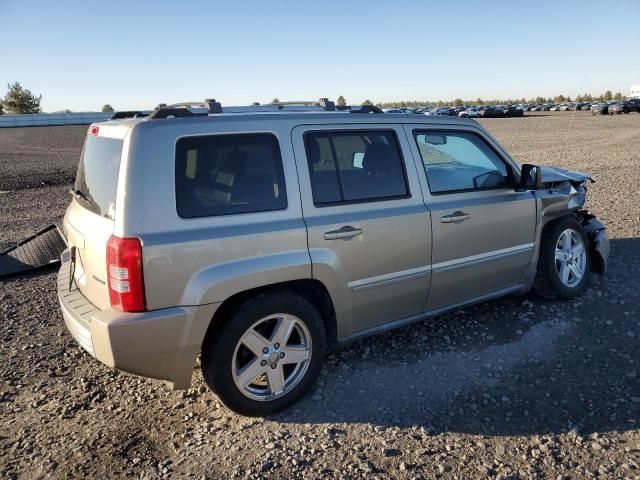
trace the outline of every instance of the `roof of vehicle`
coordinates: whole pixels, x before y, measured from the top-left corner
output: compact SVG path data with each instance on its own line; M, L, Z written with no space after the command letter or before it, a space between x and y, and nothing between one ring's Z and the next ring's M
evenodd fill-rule
M347 112L327 112L323 111L305 112L252 112L248 111L239 113L227 113L188 117L168 118L154 120L149 117L139 118L132 118L117 120L108 120L99 124L101 126L118 126L131 128L136 124L164 125L218 123L259 121L264 122L285 121L302 124L319 123L342 123L346 124L365 123L406 124L404 123L446 124L479 125L475 120L446 116L432 116L409 113L394 113L390 114L382 113L358 114Z

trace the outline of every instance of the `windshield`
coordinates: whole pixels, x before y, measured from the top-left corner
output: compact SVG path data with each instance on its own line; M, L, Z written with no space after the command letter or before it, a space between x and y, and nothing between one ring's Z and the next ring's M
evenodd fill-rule
M120 162L124 140L89 135L87 138L83 148L74 187L77 199L84 207L101 216L113 219L115 211L115 204Z

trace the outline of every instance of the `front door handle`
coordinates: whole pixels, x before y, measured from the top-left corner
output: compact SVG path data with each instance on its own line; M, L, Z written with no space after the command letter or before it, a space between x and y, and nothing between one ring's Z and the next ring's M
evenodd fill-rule
M457 211L453 213L448 215L442 216L440 220L443 223L459 223L470 218L470 214L461 211Z
M329 231L324 233L324 240L348 239L359 235L363 233L363 229L350 226L344 226L339 229Z

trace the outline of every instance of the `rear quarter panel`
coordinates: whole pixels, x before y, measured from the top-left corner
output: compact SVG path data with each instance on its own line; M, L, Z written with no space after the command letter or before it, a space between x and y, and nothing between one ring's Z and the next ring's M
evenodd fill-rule
M124 198L120 236L141 238L143 243L143 264L147 305L149 309L204 304L222 301L235 293L259 286L299 278L311 278L311 265L307 247L306 229L302 217L297 179L290 138L290 129L271 121L267 129L264 122L211 122L150 121L139 124L132 133L130 152L126 165L126 179L122 194ZM212 135L226 133L270 133L276 136L280 145L287 192L287 206L285 210L186 219L179 217L176 207L175 178L175 144L179 137L193 135Z

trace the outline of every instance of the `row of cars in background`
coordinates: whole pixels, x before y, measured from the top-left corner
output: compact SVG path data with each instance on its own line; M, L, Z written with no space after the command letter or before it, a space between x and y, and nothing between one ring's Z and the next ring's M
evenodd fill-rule
M530 104L504 105L463 106L447 107L429 107L405 108L394 108L384 109L385 113L400 114L447 115L468 118L486 118L519 117L523 116L525 111L535 112L540 111L589 111L593 114L606 114L640 112L640 99L627 99L618 101L598 102L585 102Z
M394 108L384 109L385 113L398 114L412 114L457 116L467 118L478 118L521 117L524 113L524 109L516 105L484 105L482 106L466 106L444 107L429 107L407 108Z
M634 99L630 99L618 101L604 102L599 103L592 106L591 109L592 114L626 114L632 112L636 112L640 113L640 98L636 98Z

